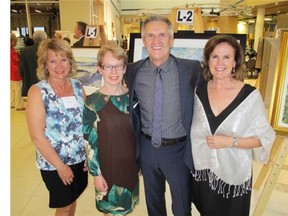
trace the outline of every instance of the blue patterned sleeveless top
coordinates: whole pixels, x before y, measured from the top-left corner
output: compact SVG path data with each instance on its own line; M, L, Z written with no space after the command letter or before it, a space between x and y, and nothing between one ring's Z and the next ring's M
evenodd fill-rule
M81 162L85 160L86 158L82 128L82 121L84 104L82 92L82 88L80 82L74 79L70 79L72 85L74 90L74 95L76 99L78 106L70 108L65 108L63 98L57 96L51 87L47 80L43 80L37 83L37 86L40 88L43 102L46 113L45 132L45 136L50 142L52 146L65 164L70 165L76 164ZM36 152L36 163L38 168L42 170L55 170L55 167L50 164L41 154L37 149Z

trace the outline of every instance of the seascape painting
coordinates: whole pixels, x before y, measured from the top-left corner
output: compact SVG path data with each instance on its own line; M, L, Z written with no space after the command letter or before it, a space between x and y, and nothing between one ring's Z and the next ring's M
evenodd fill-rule
M72 48L72 50L77 66L77 72L75 76L72 78L78 79L82 84L86 92L86 94L90 94L98 89L102 86L102 77L97 71L97 54L99 49L97 48Z
M170 51L171 54L177 57L182 58L197 60L202 61L203 57L203 49L207 41L207 39L199 39L192 41L194 40L188 39L174 39L174 44ZM134 44L135 42L135 50L133 58L133 62L148 57L148 54L143 44L142 39L141 39L136 38ZM140 49L139 51L137 50Z
M172 47L170 51L171 54L177 57L182 58L197 60L202 61L203 57L202 58L203 48L190 47L186 47L182 46L183 47ZM142 47L142 54L141 59L148 57L148 54L145 48L146 47ZM137 57L138 56L134 57L137 58Z
M209 33L193 33L190 31L177 32L179 33L174 33L174 42L171 48L170 53L175 56L181 58L197 60L201 62L203 59L203 50L207 42L211 36L216 35ZM148 54L143 44L140 33L130 33L130 46L129 50L128 55L129 62L135 62L141 59L148 57ZM246 35L242 34L229 34L237 39L241 46L244 52L246 48Z

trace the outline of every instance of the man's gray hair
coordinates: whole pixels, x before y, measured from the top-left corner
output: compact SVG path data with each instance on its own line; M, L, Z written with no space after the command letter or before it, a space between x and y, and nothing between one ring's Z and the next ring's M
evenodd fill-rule
M46 39L47 39L47 35L44 31L40 30L38 30L34 32L33 35L33 39L35 43L39 43Z
M166 17L159 15L153 15L149 17L144 20L141 31L141 36L143 37L145 33L145 28L148 23L155 21L160 21L164 22L168 25L169 33L172 38L174 37L174 33L172 24L170 20Z

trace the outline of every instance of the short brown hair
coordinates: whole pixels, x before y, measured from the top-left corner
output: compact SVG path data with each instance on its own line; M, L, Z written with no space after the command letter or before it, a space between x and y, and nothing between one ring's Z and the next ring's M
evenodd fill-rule
M235 54L234 59L236 63L235 68L235 72L232 73L232 75L235 79L239 80L243 80L244 78L244 72L246 69L244 58L244 53L242 47L234 37L229 35L215 35L209 39L204 48L203 55L204 56L203 63L203 75L204 79L208 81L208 80L212 79L212 77L211 72L210 72L208 63L211 53L214 51L215 47L221 43L226 43L230 45L234 50Z
M77 21L77 25L79 30L80 30L83 35L85 35L86 27L87 27L87 23L81 21Z

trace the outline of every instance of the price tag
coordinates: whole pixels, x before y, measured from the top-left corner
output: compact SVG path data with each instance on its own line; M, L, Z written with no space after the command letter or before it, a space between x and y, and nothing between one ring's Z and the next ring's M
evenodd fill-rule
M179 23L190 25L193 25L194 19L194 10L178 10L177 13L176 22Z
M90 27L88 27L86 28L86 32L85 37L88 38L97 38L98 28L94 26Z

